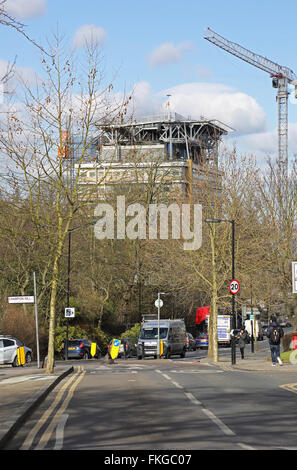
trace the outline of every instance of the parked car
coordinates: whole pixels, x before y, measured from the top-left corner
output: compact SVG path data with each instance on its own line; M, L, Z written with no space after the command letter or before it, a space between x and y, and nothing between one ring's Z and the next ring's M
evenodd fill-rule
M190 350L196 351L196 342L194 338L191 333L186 333L186 346L188 351L192 351Z
M121 341L119 348L118 357L117 355L118 358L125 357L129 358L127 357L137 356L137 351L135 343L135 340L131 338L122 338ZM108 346L108 350L110 350L112 344L112 340L111 340Z
M73 358L82 359L91 359L91 347L92 341L85 339L69 339L68 342L68 359L75 359ZM100 347L96 344L96 351L95 358L100 358L101 354ZM65 344L64 344L61 351L61 356L64 360L66 356Z
M200 333L196 339L196 347L199 348L203 349L204 348L208 348L208 334L206 333Z
M17 354L17 350L20 346L24 348L25 356L25 360L27 364L32 362L32 349L26 346L20 341L12 336L6 335L0 335L0 364L10 364L14 367L19 366Z

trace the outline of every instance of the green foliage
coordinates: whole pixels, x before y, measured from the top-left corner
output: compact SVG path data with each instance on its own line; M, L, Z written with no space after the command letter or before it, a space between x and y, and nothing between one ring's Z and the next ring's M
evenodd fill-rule
M57 326L55 330L55 350L56 352L60 352L62 348L62 346L66 339L66 333L67 327L65 326ZM69 326L68 331L68 337L69 339L82 338L88 338L88 336L85 330L84 330L78 326Z
M131 338L135 340L136 343L138 340L139 334L140 336L141 324L139 323L137 323L130 329L121 334L121 338Z
M94 331L94 333L97 344L99 344L101 351L102 354L105 354L107 350L107 347L111 339L110 335L107 334L102 330L100 328L96 328Z

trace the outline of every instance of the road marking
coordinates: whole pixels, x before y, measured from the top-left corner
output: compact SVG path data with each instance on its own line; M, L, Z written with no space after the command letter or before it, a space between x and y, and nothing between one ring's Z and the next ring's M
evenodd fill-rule
M164 377L168 380L172 381L170 380L172 380L171 377L170 378L167 374L161 373L163 376Z
M196 405L200 405L201 407L202 403L198 400L190 393L185 393L185 395L186 395L188 399L190 399L191 402Z
M202 411L218 426L225 435L235 435L235 433L226 425L216 416L213 412L206 408L202 408Z
M188 373L195 374L207 374L220 373L224 373L224 371L220 370L204 370L191 369L187 370L171 370L170 372L174 373L183 374L190 374Z
M249 445L242 443L238 443L238 446L245 450L256 450L256 449Z
M202 406L201 407L201 411L209 417L221 430L225 435L236 435L233 431L218 418L213 412L206 408L190 393L184 393L187 397L193 404ZM175 386L181 389L185 388L179 384L178 383L173 381L172 378L158 370L155 371L159 372L164 377L168 380L172 382Z
M68 386L70 386L70 385L80 373L81 372L80 365L79 368L77 372L72 376L69 379L62 387L58 393L55 399L50 408L48 408L42 416L41 418L32 429L28 435L24 442L20 448L20 450L29 450L34 440L36 435L47 420L59 402Z
M176 382L171 379L172 383L178 388L183 389L184 387L180 385L180 384Z
M62 403L61 407L53 417L51 422L44 433L42 435L37 446L34 448L37 450L43 450L49 440L61 416L66 409L74 393L75 389L83 378L86 372L83 368L76 380L71 386L69 389L68 394L66 398Z
M60 420L56 430L56 442L54 448L54 450L61 450L63 446L64 436L64 430L67 420L69 416L68 414L63 414Z
M297 383L292 383L294 384L288 384L280 385L279 387L286 390L291 392L297 394Z
M7 385L18 383L20 383L31 380L47 380L58 376L54 375L46 375L48 376L42 375L37 375L35 376L15 377L7 379L4 379L0 381L0 384L5 385L9 384Z

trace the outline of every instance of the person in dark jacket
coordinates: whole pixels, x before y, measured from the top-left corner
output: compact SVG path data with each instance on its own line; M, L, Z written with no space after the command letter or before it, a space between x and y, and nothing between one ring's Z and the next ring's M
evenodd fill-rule
M247 341L247 332L242 328L238 336L238 343L240 350L241 354L241 358L244 359L244 351L245 345Z
M281 366L283 364L280 358L280 341L284 334L283 330L279 324L278 325L277 320L275 316L271 316L271 322L268 328L267 329L266 335L269 340L272 362L272 366L275 366L277 361Z

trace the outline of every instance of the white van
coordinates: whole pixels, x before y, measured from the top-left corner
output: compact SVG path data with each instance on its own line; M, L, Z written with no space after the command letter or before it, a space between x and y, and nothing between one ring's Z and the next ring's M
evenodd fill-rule
M180 355L180 357L185 357L187 345L186 338L186 330L184 320L161 320L160 322L160 339L163 343L163 357L168 358L172 355ZM137 358L140 359L150 356L157 358L158 320L148 320L143 323L137 346Z

